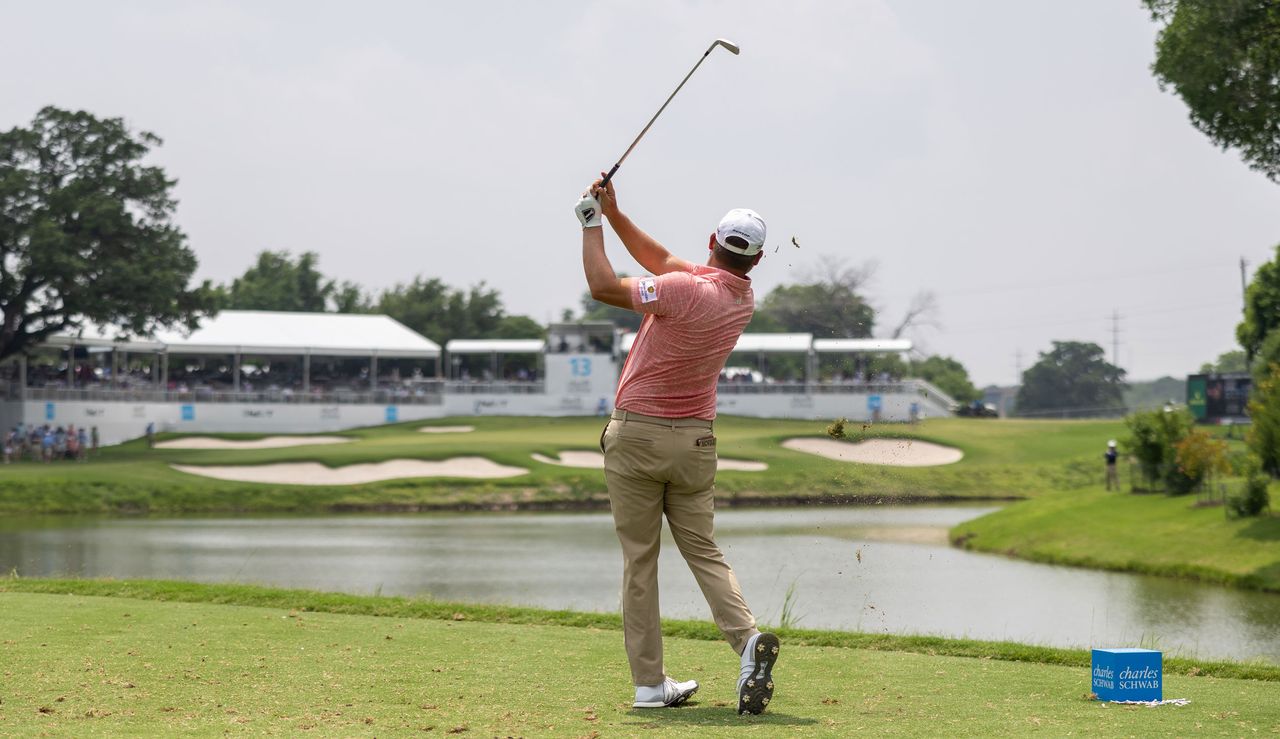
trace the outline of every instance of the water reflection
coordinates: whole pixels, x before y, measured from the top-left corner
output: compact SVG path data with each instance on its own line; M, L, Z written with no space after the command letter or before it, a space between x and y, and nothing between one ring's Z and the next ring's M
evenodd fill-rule
M787 589L794 584L800 626L956 636L1064 646L1156 645L1170 654L1280 662L1280 596L1158 578L1048 566L959 551L945 546L944 529L992 509L967 507L731 510L717 513L718 537L761 621L777 621ZM439 599L616 612L622 565L609 514L480 515L434 515L146 519L66 518L11 520L0 528L0 568L29 576L75 575L245 582L349 592L432 596ZM663 613L671 617L707 618L705 602L669 539L661 556Z

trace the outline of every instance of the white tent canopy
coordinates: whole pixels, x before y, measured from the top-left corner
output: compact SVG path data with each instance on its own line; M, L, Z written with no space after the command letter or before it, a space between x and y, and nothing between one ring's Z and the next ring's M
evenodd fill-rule
M735 346L733 352L799 353L809 353L813 340L812 335L808 333L762 333L760 334L741 334ZM631 349L636 337L636 333L629 333L622 335L621 348L622 353L628 353Z
M447 342L445 349L450 355L465 354L485 354L542 353L545 348L545 341L540 339L454 339Z
M405 358L439 358L440 346L386 315L374 315L228 310L202 322L202 326L187 337L175 332L162 332L155 337L167 346L168 352L181 354L226 353L281 355L350 356L371 356Z
M121 340L113 329L85 328L79 335L61 334L50 337L45 345L63 348L71 346L108 347L130 352L166 352L173 354L256 354L279 356L346 356L398 358L439 358L440 346L386 315L377 315L225 310L212 317L203 319L199 328L188 336L176 331L160 331L154 338Z
M814 339L813 344L813 351L820 353L895 353L912 351L913 345L910 339Z

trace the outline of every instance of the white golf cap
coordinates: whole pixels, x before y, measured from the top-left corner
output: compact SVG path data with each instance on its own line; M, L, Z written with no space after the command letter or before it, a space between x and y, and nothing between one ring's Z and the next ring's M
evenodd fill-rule
M729 211L721 220L716 231L716 241L722 247L731 252L746 256L754 256L763 249L766 238L766 226L760 215L749 209L736 208Z
M1117 442L1115 440L1111 440L1107 443L1109 447L1113 447L1117 446Z

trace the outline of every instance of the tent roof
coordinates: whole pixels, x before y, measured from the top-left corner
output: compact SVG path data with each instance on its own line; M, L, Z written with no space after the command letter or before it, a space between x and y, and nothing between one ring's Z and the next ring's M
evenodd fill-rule
M820 353L852 353L905 352L910 351L913 347L912 341L908 339L816 339L812 342L814 351Z
M742 334L735 345L734 352L807 353L813 340L811 334L805 333L763 333L759 334ZM635 332L622 335L621 351L625 353L630 351L636 336Z
M449 354L484 354L499 353L503 354L522 353L541 353L545 347L545 341L541 339L454 339L447 342L445 348Z
M62 347L70 345L115 347L127 351L167 351L173 354L262 354L269 355L368 356L413 358L434 358L440 356L440 346L386 315L224 310L214 316L203 319L200 328L187 337L176 331L161 331L152 339L118 341L115 332L85 329L78 338L68 334L51 337L45 344Z

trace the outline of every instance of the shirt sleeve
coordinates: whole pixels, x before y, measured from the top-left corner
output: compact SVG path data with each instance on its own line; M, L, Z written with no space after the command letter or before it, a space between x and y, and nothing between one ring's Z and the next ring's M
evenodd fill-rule
M662 275L645 277L637 279L631 295L633 309L637 312L662 316L679 316L689 311L694 305L697 294L697 280L692 273L680 271L673 271Z

